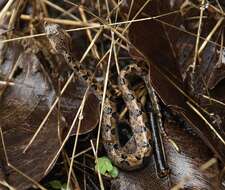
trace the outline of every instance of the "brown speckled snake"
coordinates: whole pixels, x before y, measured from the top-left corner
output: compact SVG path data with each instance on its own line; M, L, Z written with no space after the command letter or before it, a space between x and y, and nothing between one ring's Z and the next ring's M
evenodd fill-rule
M150 156L152 152L152 148L150 144L151 140L151 134L149 129L147 126L147 121L141 108L142 108L136 97L134 92L128 88L128 80L126 76L130 73L134 73L142 78L145 83L149 96L153 106L158 110L157 100L153 89L150 84L149 79L148 73L145 75L137 65L132 64L120 71L118 78L118 88L122 95L124 101L129 112L129 124L132 130L133 135L127 143L122 147L120 145L118 136L116 130L116 118L113 116L117 114L115 108L112 104L111 97L106 97L102 124L102 137L105 148L109 157L113 162L114 164L123 169L128 170L133 170L141 167L143 164L145 158ZM62 55L67 63L79 78L83 78L91 86L95 85L87 76L87 72L81 68L78 62L74 61L73 57L71 53L71 38L67 32L57 24L45 24L45 31L54 51L58 54ZM102 91L97 88L96 93L98 97L102 97ZM158 117L160 117L160 112L158 112Z

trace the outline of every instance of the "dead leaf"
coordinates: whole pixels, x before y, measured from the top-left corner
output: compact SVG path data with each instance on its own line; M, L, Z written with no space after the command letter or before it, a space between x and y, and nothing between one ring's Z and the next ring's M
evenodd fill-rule
M60 147L58 129L58 119L59 119L62 130L66 131L72 122L68 119L74 117L80 104L83 93L85 89L85 86L75 86L74 82L70 84L69 91L62 96L61 109L62 116L58 118L57 105L54 109L43 128L26 153L23 153L24 149L34 134L49 110L56 96L56 88L52 79L36 55L31 53L25 53L21 47L16 43L9 43L5 53L5 58L6 58L0 66L1 76L0 78L6 82L9 75L15 64L17 65L9 86L8 87L2 86L1 91L2 94L0 111L1 127L3 131L4 140L9 163L34 180L39 181L44 177L45 171ZM86 133L94 129L98 120L98 113L96 110L98 103L95 96L89 95L84 110L84 116L89 116L84 118L81 129L81 133ZM19 189L28 189L33 183L11 168L6 166L6 181L11 185ZM1 160L4 160L4 154L1 146ZM93 110L93 114L89 113Z
M151 0L139 17L149 17L156 16L158 17L142 22L136 22L132 24L129 33L130 40L147 58L151 63L151 79L154 87L165 104L170 106L190 123L194 130L218 157L223 163L225 160L225 144L223 140L225 136L224 130L222 126L225 122L223 101L224 103L224 83L219 73L212 76L216 68L215 66L218 60L216 55L215 44L209 43L202 53L202 62L198 71L198 77L195 82L195 87L196 93L205 93L204 95L209 97L209 99L193 96L188 87L190 86L188 81L184 81L187 67L193 57L193 49L196 39L196 30L189 31L184 27L187 22L184 17L182 17L180 10L183 1L164 1L160 2ZM207 31L210 32L216 21L212 22L212 20L216 18L212 16L204 28L210 26L207 30L203 32L203 37L207 37ZM138 1L137 4L135 1L132 16L136 13L144 3L146 1ZM214 78L211 82L214 81L210 86L215 86L213 89L207 88L207 81L202 80L201 76L204 76L207 80ZM193 109L193 107L200 111L202 118ZM206 114L207 113L215 113L212 117ZM218 102L212 101L210 98L215 98ZM199 13L199 10L194 10L194 14ZM206 124L206 123L203 117L211 124ZM214 37L218 39L218 32ZM218 79L214 79L217 75ZM205 90L202 89L204 85ZM214 129L218 132L213 131Z
M219 172L217 163L214 164L204 172L200 171L200 167L212 158L213 154L211 154L208 148L204 144L201 139L189 133L181 126L166 122L165 124L166 130L170 138L174 140L179 147L182 153L178 153L174 147L164 138L165 149L168 163L170 170L169 176L163 178L159 178L156 174L155 168L154 157L149 158L146 166L142 170L129 172L120 172L118 179L113 180L111 189L114 190L128 189L135 190L147 190L151 189L158 190L164 190L170 189L182 181L185 189L217 189L218 181L218 176Z

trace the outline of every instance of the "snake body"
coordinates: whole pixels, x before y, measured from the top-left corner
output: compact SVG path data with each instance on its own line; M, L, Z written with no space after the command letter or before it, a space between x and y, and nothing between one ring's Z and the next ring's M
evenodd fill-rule
M104 106L102 126L101 125L101 130L104 146L110 159L112 160L114 164L123 169L128 170L133 170L142 167L145 159L151 155L152 149L150 144L151 140L151 134L149 129L146 124L146 120L140 104L137 99L134 92L128 88L128 81L126 78L126 76L132 69L139 73L144 80L146 75L140 72L140 68L135 65L131 65L121 71L118 77L118 88L122 95L124 101L129 112L129 124L132 130L133 134L132 138L122 147L120 145L118 136L116 132L116 124L117 124L115 116L117 114L115 108L112 104L110 97L106 97ZM87 72L81 68L78 62L74 60L71 51L71 38L67 32L57 24L45 24L45 31L54 51L58 54L62 55L67 63L79 78L86 80L89 85L92 86L95 84L87 77ZM96 92L97 96L101 101L102 91L97 89ZM148 89L148 93L153 93L152 89ZM146 85L149 85L149 83L145 81Z
M146 123L147 122L143 114L140 103L138 102L134 92L128 88L128 82L125 77L129 70L126 69L121 71L118 78L118 82L119 90L121 91L123 99L129 112L129 121L133 134L133 136L124 147L120 146L118 138L116 131L116 122L114 116L112 116L116 114L115 109L110 102L109 98L106 98L103 119L102 132L102 136L104 143L105 148L110 158L114 163L116 165L125 170L132 170L137 169L143 166L144 159L150 156L152 152L152 149L150 143L151 139L151 135ZM133 143L135 145L132 150Z

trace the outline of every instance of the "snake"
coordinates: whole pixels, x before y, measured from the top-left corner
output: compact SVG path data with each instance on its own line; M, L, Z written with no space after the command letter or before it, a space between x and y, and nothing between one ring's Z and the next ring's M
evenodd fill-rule
M146 119L145 114L140 103L133 90L129 89L129 82L127 78L127 75L132 72L136 74L142 78L144 82L153 107L157 110L159 110L154 91L149 81L148 72L142 72L142 69L135 64L130 64L126 68L122 69L118 75L117 85L124 101L129 114L129 125L132 131L133 135L124 146L120 145L117 129L117 120L116 116L118 114L112 100L113 96L108 92L104 102L101 131L104 147L108 156L115 165L122 169L129 171L143 167L145 161L152 153L152 148L151 143L152 139L150 130L148 126L148 122ZM96 89L96 84L88 76L87 71L81 67L80 63L73 58L71 48L72 40L70 35L60 25L51 23L44 23L44 29L48 39L55 53L63 56L68 66L72 69L79 79L85 80L90 87L95 86ZM97 88L95 91L98 98L102 101L102 90ZM160 122L160 110L157 113Z

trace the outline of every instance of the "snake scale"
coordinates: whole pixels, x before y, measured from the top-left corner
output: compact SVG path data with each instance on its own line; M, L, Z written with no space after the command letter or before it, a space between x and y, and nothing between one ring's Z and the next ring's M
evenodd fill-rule
M129 124L133 133L133 135L130 139L124 146L120 146L118 135L116 131L116 119L114 115L117 115L115 107L112 102L110 96L106 97L104 107L102 124L101 128L101 132L104 145L108 155L115 165L125 170L133 170L142 167L144 162L145 158L149 157L152 153L151 140L151 134L149 129L147 126L147 122L143 112L141 106L136 97L134 91L130 90L128 86L128 79L126 78L127 74L133 72L141 77L145 83L146 88L147 87L149 96L153 106L158 110L159 110L158 106L155 99L154 91L151 86L149 81L149 77L146 72L142 72L141 68L134 64L133 64L120 71L120 73L118 76L118 88L122 95L122 97L129 112ZM74 71L75 75L81 79L85 80L89 86L96 86L89 78L87 75L87 71L81 68L79 62L75 61L72 55L71 50L71 43L72 41L70 36L63 28L56 24L51 24L45 23L45 26L44 26L47 37L55 53L62 55L69 66ZM97 97L101 100L102 96L102 90L97 89L96 92ZM158 112L158 117L160 117L160 112Z

